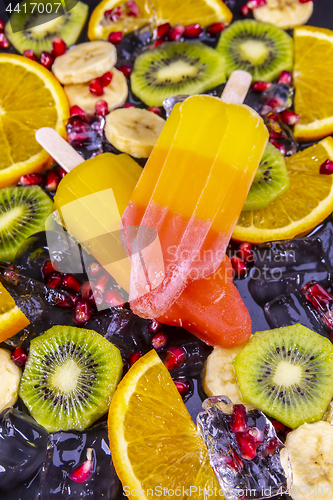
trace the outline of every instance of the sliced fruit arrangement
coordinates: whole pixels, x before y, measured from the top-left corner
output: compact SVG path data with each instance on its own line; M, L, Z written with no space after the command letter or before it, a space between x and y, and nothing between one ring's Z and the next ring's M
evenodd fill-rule
M178 498L187 498L186 489L192 486L208 491L214 491L215 486L219 498L219 488L216 477L210 464L205 444L197 433L196 427L191 418L168 371L159 358L155 351L150 351L132 366L119 385L111 403L108 422L110 444L113 462L123 486L128 488L130 499L134 499L132 490L147 492L151 488L160 487L175 491L179 487L181 478L181 491ZM147 499L150 497L143 494L142 498Z
M79 44L72 48L62 55L57 57L52 67L53 72L60 82L65 85L64 89L71 107L76 106L87 113L94 114L97 103L102 99L105 104L106 112L122 106L126 101L128 94L128 88L126 78L123 73L114 67L117 61L117 52L115 46L105 41L96 41Z
M233 236L234 240L256 243L292 238L302 233L308 232L333 212L333 178L329 175L321 175L320 166L328 159L333 161L333 138L326 138L317 144L286 158L286 165L290 183L289 189L264 209L253 211L243 211L234 230Z
M286 32L279 28L270 24L262 23L252 20L235 21L230 27L223 31L217 46L216 50L222 54L225 58L226 64L226 71L228 78L234 70L240 69L250 72L255 81L271 81L278 77L283 70L291 71L293 64L293 39Z
M298 25L305 24L311 16L313 11L313 2L309 1L302 3L298 0L266 0L266 4L253 9L254 18L258 21L274 24L274 25L284 29L291 29Z
M333 72L332 65L326 62L331 61L333 57L333 31L321 28L307 26L302 27L296 27L294 31L295 55L295 63L293 76L295 88L295 112L300 115L300 121L296 124L294 132L296 138L300 141L307 141L319 139L333 133Z
M105 134L108 141L119 150L123 152L131 155L137 158L148 158L165 124L165 120L156 114L146 110L133 107L119 109L114 111L107 116L106 121Z
M18 250L22 243L31 235L39 231L44 230L47 217L52 213L53 207L53 203L50 197L39 186L23 187L18 186L0 189L0 261L9 262L13 261Z
M199 42L188 43L166 42L154 49L145 52L136 58L130 79L133 92L146 104L150 106L160 106L167 97L179 94L195 95L205 91L225 82L225 62L223 57L215 50Z
M89 21L88 36L90 40L103 39L107 39L111 32L122 32L126 34L154 21L158 26L168 22L173 25L189 25L198 23L205 27L218 22L230 23L232 19L232 14L222 0L197 0L194 4L192 0L185 0L181 2L174 0L141 0L124 2L117 0L103 0L94 10Z
M239 355L235 358L234 363L237 379L243 399L289 427L295 428L306 422L310 423L321 419L333 395L333 345L329 340L301 325L295 325L271 330L255 333Z
M18 390L21 378L21 369L13 361L11 357L11 352L5 349L0 349L0 378L1 382L0 387L0 412L6 408L10 407L16 402L18 395Z
M5 287L0 283L0 342L2 342L13 336L19 332L24 328L30 324L30 322L28 319L15 303L14 299L12 297Z
M65 122L69 116L69 110L67 98L62 87L50 72L37 63L27 58L17 55L0 53L0 70L2 81L0 92L0 106L2 111L0 117L0 147L1 151L0 166L0 188L17 182L22 175L40 171L49 163L53 161L47 153L35 140L35 132L38 128L47 126L55 129L60 135L65 136Z
M244 402L237 383L235 370L233 365L233 361L238 354L243 350L244 345L226 349L219 347L215 347L213 351L207 358L203 374L203 388L207 396L212 397L210 396L226 395L234 404L243 404Z
M34 54L39 55L44 51L48 52L52 52L52 39L55 37L61 37L69 47L77 41L83 28L88 16L88 5L80 1L76 2L75 6L61 15L43 24L39 23L41 20L41 11L49 12L51 7L53 13L58 12L59 4L54 0L41 0L37 8L33 9L33 13L27 11L26 2L21 2L11 15L9 20L6 25L5 30L6 35L16 50L22 54L26 50L32 50Z
M333 426L327 422L317 422L312 424L306 423L288 434L285 443L289 452L290 459L293 472L293 485L291 489L290 494L293 500L309 500L313 499L318 500L327 494L329 499L333 485Z
M100 417L107 412L112 396L121 377L123 366L120 351L103 337L94 331L72 327L62 326L55 326L41 336L31 341L29 355L21 382L19 394L33 417L50 432L73 429L82 430L88 427Z
M269 143L268 143L252 184L243 209L244 211L264 209L271 203L281 196L284 192L288 190L290 183L284 157L276 147Z

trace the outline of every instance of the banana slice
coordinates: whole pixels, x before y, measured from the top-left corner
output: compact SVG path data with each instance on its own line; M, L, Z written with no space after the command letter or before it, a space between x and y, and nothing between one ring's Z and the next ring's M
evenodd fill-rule
M84 83L101 76L106 72L110 71L115 65L117 61L117 52L115 46L108 42L104 41L94 41L80 44L70 49L64 54L56 58L52 68L54 74L59 81L63 84L71 84Z
M207 396L225 395L234 403L244 403L236 380L236 376L233 365L233 359L241 352L245 345L228 348L215 347L211 354L207 358L203 374L203 388Z
M295 500L318 500L320 499L333 500L333 426L327 422L321 421L311 424L306 423L289 433L285 443L288 450L293 472L293 485L290 491L291 497Z
M65 85L64 89L70 104L70 106L77 105L87 113L92 115L94 112L96 102L100 100L104 100L107 102L109 111L122 106L126 101L128 94L128 87L126 79L123 73L114 68L110 71L113 75L111 82L107 87L104 87L104 92L102 96L96 96L92 94L89 89L89 83L73 85Z
M9 407L13 405L16 401L18 396L18 389L21 377L21 369L15 365L11 358L11 354L10 351L4 349L0 349L0 412L4 409Z
M290 29L297 25L305 24L311 16L313 11L313 2L311 1L302 4L297 0L267 0L267 4L265 6L254 9L253 12L254 18L259 21L273 24L284 29Z
M131 107L117 110L109 114L106 118L105 134L108 141L115 147L122 152L129 154L137 158L147 158L150 154L165 124L165 120L152 112L142 109Z

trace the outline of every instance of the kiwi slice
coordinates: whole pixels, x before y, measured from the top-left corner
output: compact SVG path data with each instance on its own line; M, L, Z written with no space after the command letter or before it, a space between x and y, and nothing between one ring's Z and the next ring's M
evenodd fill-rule
M45 222L48 216L52 213L53 207L53 203L50 197L39 186L23 187L9 187L0 189L0 261L7 262L12 262L18 250L26 238L37 232L44 230Z
M147 106L160 106L166 98L179 94L195 95L206 91L226 81L224 57L215 50L199 42L190 43L182 42L165 42L154 49L146 51L136 58L130 79L133 93L137 95Z
M39 11L35 8L33 13L25 12L23 5L27 3L25 0L19 4L20 6L20 12L13 12L5 28L5 32L8 38L17 51L23 54L24 50L31 49L36 55L40 55L44 51L51 52L52 48L52 41L53 37L60 37L66 42L67 46L73 45L78 39L88 17L88 5L82 2L78 1L74 7L65 11L60 6L62 15L46 14L39 14L44 10L43 6L49 10L52 5L52 12L56 12L59 1L55 0L38 0L37 4Z
M290 427L295 428L306 422L311 423L320 419L331 401L333 393L333 345L329 340L301 325L297 324L272 330L255 333L246 346L233 361L238 383L244 400L256 406L270 416Z
M226 63L226 70L228 78L234 70L241 69L247 71L253 76L254 80L265 81L271 81L278 77L283 70L291 70L293 65L293 39L283 30L270 24L262 23L252 20L243 20L234 22L222 33L216 49L225 57Z
M29 355L20 384L19 394L35 420L50 432L75 429L82 430L87 428L108 411L111 400L122 374L123 364L119 349L112 344L102 336L94 331L74 327L60 326L54 326L39 337L31 340Z
M268 143L258 168L243 208L244 211L260 210L265 208L284 193L289 188L290 184L289 178L284 157L280 151L270 143Z

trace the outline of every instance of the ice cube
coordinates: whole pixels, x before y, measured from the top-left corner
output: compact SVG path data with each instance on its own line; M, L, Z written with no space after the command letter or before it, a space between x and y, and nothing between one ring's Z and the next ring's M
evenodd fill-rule
M9 489L13 488L18 484L27 480L38 471L44 460L49 436L46 430L36 423L34 419L12 408L3 411L0 416L0 489Z
M181 103L185 101L189 96L187 95L175 95L177 96L173 96L166 98L163 102L163 106L166 112L166 117L169 117L173 108L177 103Z
M198 414L197 423L199 433L206 444L210 461L226 500L233 500L249 498L256 499L266 498L287 493L292 484L292 472L287 449L277 437L273 425L260 410L250 405L235 405L225 396L215 396L205 400L203 404L204 411Z
M267 90L262 93L262 101L264 106L261 112L262 115L266 115L272 111L279 113L291 107L293 102L294 92L294 88L284 83L271 85Z
M267 322L271 328L277 328L285 326L288 326L299 323L325 336L329 336L329 328L322 322L319 314L314 307L313 308L302 293L293 293L288 295L278 297L265 305L264 311Z

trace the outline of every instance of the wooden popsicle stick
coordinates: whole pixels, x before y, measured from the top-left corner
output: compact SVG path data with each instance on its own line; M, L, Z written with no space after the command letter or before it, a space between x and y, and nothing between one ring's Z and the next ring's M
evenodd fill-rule
M52 157L66 172L70 171L78 165L84 162L85 160L82 156L77 153L75 149L58 134L54 129L47 127L43 127L36 131L35 137L37 141Z
M244 101L252 82L252 76L248 72L241 70L236 70L231 74L223 91L220 99L226 103L242 104Z

